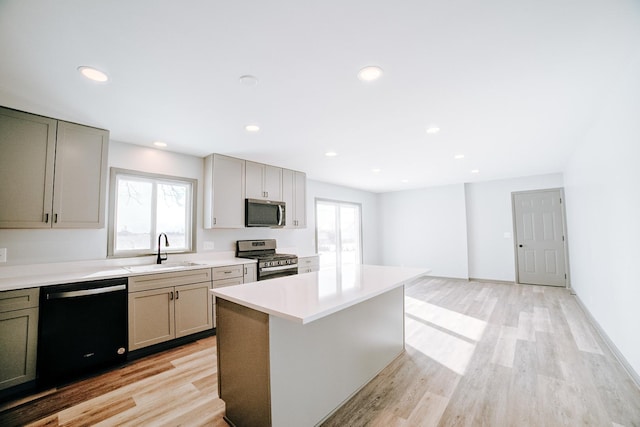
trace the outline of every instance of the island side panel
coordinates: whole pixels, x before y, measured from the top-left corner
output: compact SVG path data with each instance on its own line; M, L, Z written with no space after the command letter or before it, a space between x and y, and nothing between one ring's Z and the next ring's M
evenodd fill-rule
M236 426L271 426L269 379L269 315L217 297L217 326L218 382L219 394L226 406L226 418Z
M271 397L273 426L313 426L323 420L372 379L404 350L404 287L401 286L378 296L328 316L304 325L271 316L269 325L271 372Z

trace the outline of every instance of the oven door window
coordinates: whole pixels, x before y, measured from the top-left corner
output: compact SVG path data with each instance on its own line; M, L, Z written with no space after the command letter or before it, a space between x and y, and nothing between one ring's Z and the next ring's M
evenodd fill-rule
M259 280L264 280L293 275L297 274L297 267L285 270L284 270L269 272L260 272L260 275Z

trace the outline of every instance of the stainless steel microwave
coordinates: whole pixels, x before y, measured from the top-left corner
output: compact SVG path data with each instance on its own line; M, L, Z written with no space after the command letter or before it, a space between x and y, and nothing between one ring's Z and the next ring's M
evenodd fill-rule
M254 199L246 199L245 208L245 223L246 227L281 227L285 226L285 202Z

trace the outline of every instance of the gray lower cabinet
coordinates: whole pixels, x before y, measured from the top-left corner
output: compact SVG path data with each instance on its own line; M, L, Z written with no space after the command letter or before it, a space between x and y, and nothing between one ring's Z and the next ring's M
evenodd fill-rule
M103 228L106 198L107 162L109 138L109 131L71 123L0 107L0 181L4 187L0 194L0 228Z
M38 308L39 288L0 292L0 391L35 379L36 375L37 342L38 324Z
M244 268L243 283L249 283L257 281L257 266L256 262L251 264L244 264Z
M211 268L185 271L135 276L129 278L128 312L129 316L129 350L132 351L213 328L211 289Z
M318 254L313 256L301 257L298 258L298 272L299 274L319 271L319 258Z

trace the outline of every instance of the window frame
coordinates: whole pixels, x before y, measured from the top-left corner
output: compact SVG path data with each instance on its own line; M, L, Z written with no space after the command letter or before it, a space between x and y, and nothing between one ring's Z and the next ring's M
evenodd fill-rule
M151 249L133 250L115 252L116 230L115 231L116 214L117 180L119 176L128 176L134 178L139 178L148 181L152 181L156 186L158 183L175 182L191 186L190 196L191 200L189 206L190 212L186 215L190 223L186 225L185 230L188 248L175 250L170 247L163 248L163 252L178 254L187 253L195 253L197 246L197 179L153 173L121 168L111 167L110 170L109 193L109 209L107 239L107 258L129 258L156 255L156 248L152 245ZM155 218L152 218L153 229L158 218L155 205L152 209L152 213Z

